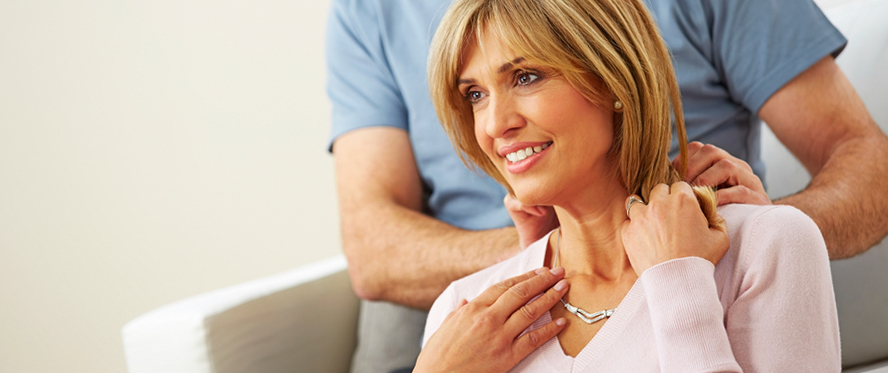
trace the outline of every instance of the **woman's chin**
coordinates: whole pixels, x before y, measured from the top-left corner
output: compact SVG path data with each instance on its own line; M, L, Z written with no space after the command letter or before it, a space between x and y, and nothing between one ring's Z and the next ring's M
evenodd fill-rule
M517 199L523 204L527 206L552 205L551 198L543 193L539 193L538 191L530 191L522 192L516 189L514 192Z

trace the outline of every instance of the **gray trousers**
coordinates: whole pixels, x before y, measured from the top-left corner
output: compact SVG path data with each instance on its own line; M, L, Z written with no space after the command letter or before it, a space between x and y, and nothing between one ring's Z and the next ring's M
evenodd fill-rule
M407 368L412 370L421 348L421 343L427 312L421 311L387 302L378 302L362 301L358 329L358 338L357 347L352 360L351 373L386 373Z

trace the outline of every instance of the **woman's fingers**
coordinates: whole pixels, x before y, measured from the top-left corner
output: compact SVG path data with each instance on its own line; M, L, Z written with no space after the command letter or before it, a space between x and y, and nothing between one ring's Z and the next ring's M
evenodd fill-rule
M548 291L544 286L544 293L529 303L525 302L517 311L514 311L505 324L504 329L509 332L517 336L520 332L524 330L559 302L567 291L569 284L566 280L560 278L554 286L548 287ZM514 303L503 305L507 308L521 301L516 298ZM511 301L506 297L510 294L506 293L502 299L505 303ZM561 271L563 277L563 269L559 268L555 269ZM559 278L559 276L554 276L554 278ZM545 286L545 282L541 285ZM539 295L539 292L534 293Z
M515 284L502 294L492 306L497 314L507 315L503 322L514 314L530 311L531 310L519 310L524 306L532 299L542 294L547 290L563 279L564 273L564 268L558 267L550 270L542 268L536 271L537 275Z
M626 198L624 205L626 206L627 217L631 220L633 215L633 210L636 210L635 216L643 212L638 209L645 209L646 205L641 199L641 198L635 195L632 195Z
M549 323L522 336L513 343L513 352L518 356L526 356L562 331L566 324L566 320L563 318L559 318Z
M452 311L447 315L442 323L446 323L455 315L458 310L467 304L469 303L466 299L462 299L458 304L453 311Z
M667 197L670 193L670 187L665 184L659 184L654 186L651 190L650 195L647 202L650 203L657 199L661 199Z
M684 182L678 182L669 187L664 184L656 185L651 192L648 205L633 204L630 210L630 219L623 223L621 234L625 250L633 267L639 275L649 268L663 262L673 259L691 256L701 257L716 263L721 259L729 244L726 233L710 227L691 186Z
M472 301L486 307L494 304L500 297L514 286L527 280L535 277L539 275L539 273L549 272L549 270L544 267L539 269L522 274L502 281L488 288Z
M685 182L676 182L671 185L670 190L670 194L676 194L681 193L690 196L694 196L693 190L689 184Z

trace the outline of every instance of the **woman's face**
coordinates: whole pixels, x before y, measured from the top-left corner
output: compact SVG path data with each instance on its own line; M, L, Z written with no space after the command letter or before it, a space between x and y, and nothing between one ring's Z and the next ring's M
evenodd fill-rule
M602 108L588 100L556 71L534 65L502 47L497 40L486 33L482 42L486 49L483 55L475 42L464 53L465 64L459 78L458 89L473 107L475 136L480 146L512 188L519 200L528 205L561 205L561 201L569 201L580 192L596 192L589 187L619 184L614 158L608 153L613 141L613 110L611 105Z

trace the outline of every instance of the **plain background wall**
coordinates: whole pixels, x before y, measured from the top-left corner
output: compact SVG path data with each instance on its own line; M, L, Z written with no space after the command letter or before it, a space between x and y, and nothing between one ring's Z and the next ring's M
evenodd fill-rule
M7 0L0 2L0 372L125 372L120 327L135 316L187 296L284 271L340 252L332 159L324 149L329 128L329 106L324 89L323 41L329 1L203 1L193 0L87 1ZM825 8L846 0L822 0Z
M120 331L125 322L146 311L188 296L283 271L340 253L332 158L326 151L330 108L324 89L323 41L329 1L210 1L188 0L87 1L3 0L0 4L0 372L124 372L125 368Z

